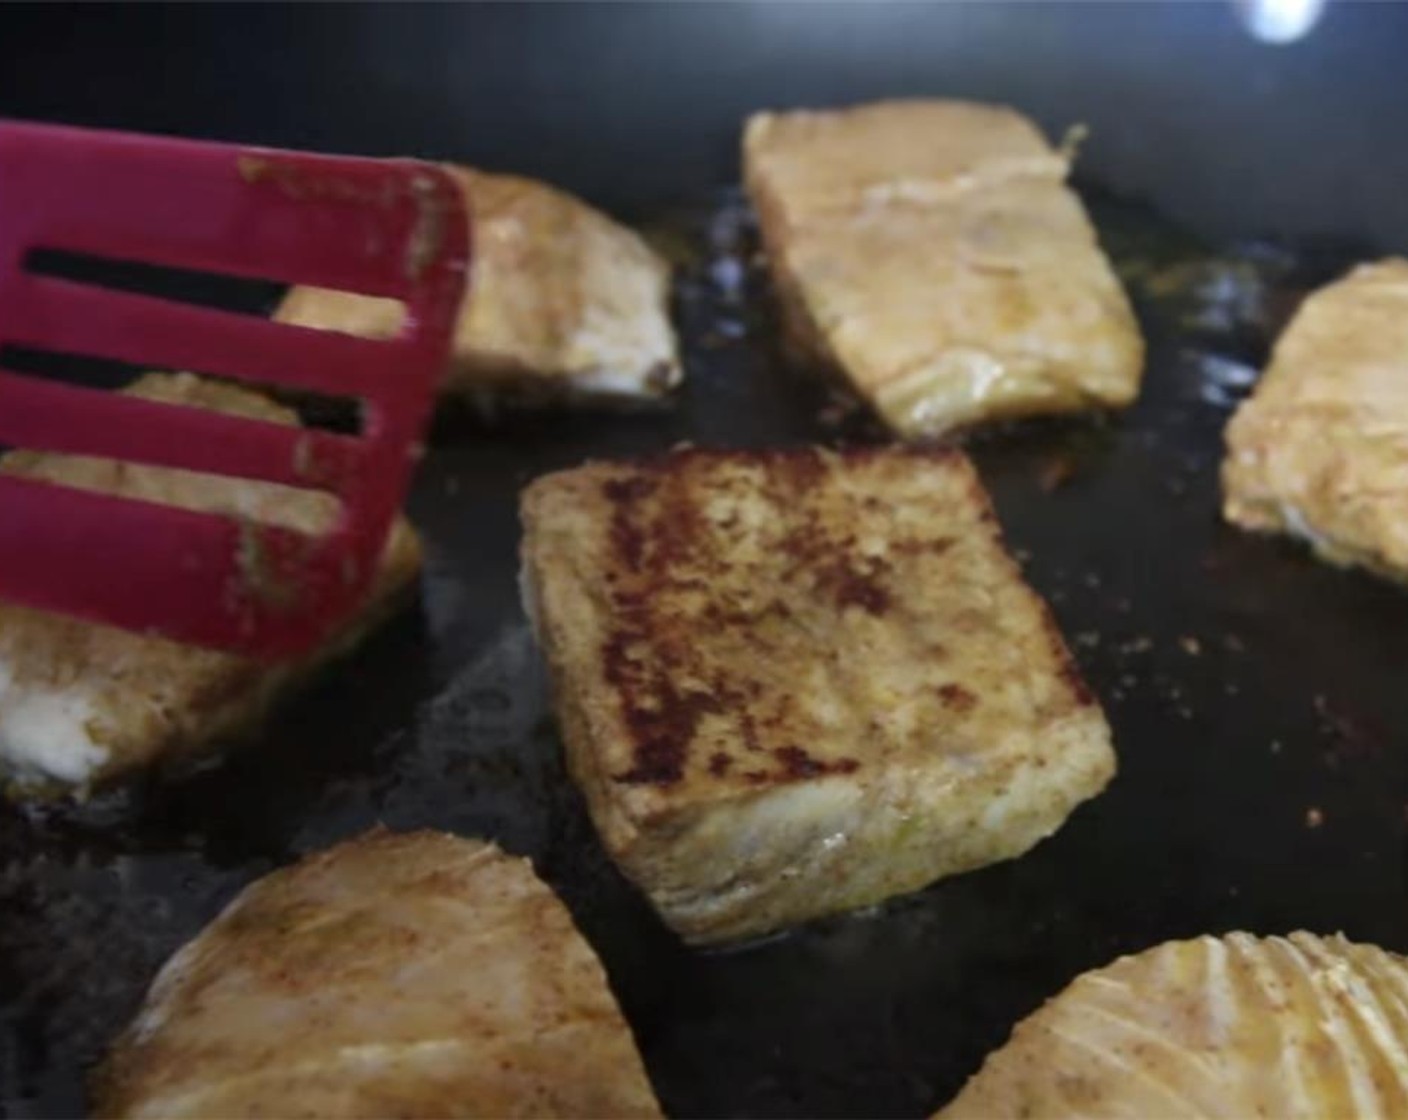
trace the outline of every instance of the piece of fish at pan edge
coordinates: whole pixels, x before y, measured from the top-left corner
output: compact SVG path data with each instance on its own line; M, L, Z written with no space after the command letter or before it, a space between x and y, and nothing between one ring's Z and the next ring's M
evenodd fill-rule
M303 659L271 666L228 653L193 647L0 602L0 771L9 797L78 795L150 766L200 751L256 726L269 705L319 666L356 645L409 597L421 565L420 544L404 517L394 525L366 604L329 643ZM322 534L330 528L337 514L337 500L331 495L269 483L50 453L14 451L0 459L0 471ZM296 414L255 392L188 374L147 374L123 391L133 395L287 424L297 424Z
M1005 550L988 499L970 462L959 452L895 448L833 452L806 448L786 451L680 451L642 463L597 463L539 478L522 495L524 600L546 653L569 767L609 852L672 927L693 944L748 938L918 889L942 877L1020 855L1059 827L1078 804L1101 791L1115 771L1115 758L1103 712L1082 681L1048 610Z
M1408 260L1391 259L1361 266L1306 299L1274 347L1271 363L1250 397L1239 406L1226 430L1227 451L1222 470L1225 518L1247 529L1288 533L1308 541L1320 557L1333 563L1358 565L1401 581L1408 578Z
M491 844L428 831L398 834L378 830L315 855L253 883L162 968L132 1026L120 1037L92 1081L94 1114L115 1117L659 1117L660 1113L638 1052L599 962L560 902L524 860L505 855Z
M638 402L660 398L681 381L682 369L668 312L670 268L638 234L563 191L533 180L445 165L463 186L473 217L472 273L441 393L490 408L497 403ZM389 337L398 329L402 312L396 301L309 287L294 287L274 314L282 322L373 337Z
M1147 1120L1151 1117L1275 1117L1284 1120L1408 1115L1408 959L1376 947L1297 931L1284 938L1239 933L1167 943L1085 974L1016 1027L1009 1042L993 1053L952 1103L935 1115L937 1120L979 1120L1019 1116L1042 1120L1096 1117Z
M956 101L885 101L841 110L756 113L747 122L742 146L745 174L790 336L811 359L843 374L886 423L903 438L925 438L997 418L1129 405L1138 393L1145 349L1130 304L1102 251L1081 203L1066 183L1071 153L1052 148L1028 120L1009 108Z

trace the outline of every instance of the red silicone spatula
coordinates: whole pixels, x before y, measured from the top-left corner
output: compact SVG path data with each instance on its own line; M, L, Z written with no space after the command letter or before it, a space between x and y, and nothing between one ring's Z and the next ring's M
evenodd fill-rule
M461 192L438 168L416 162L334 157L0 122L0 343L234 378L361 400L364 426L358 436L287 427L46 380L0 369L0 444L276 482L337 495L342 513L329 533L318 536L0 474L0 600L270 659L298 654L324 639L366 594L392 521L403 502L467 278L468 224ZM27 256L37 248L395 298L406 305L405 325L396 339L374 340L280 324L253 317L104 289L26 271Z

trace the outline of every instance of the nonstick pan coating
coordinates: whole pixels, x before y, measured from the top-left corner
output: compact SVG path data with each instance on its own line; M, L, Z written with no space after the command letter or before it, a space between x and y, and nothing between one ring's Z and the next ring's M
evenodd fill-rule
M1408 597L1371 577L1329 570L1293 544L1241 535L1216 519L1220 430L1274 331L1302 293L1342 265L1339 253L1298 254L1261 244L1210 255L1140 207L1094 198L1103 238L1130 281L1151 348L1146 388L1135 410L1118 419L1035 422L980 436L971 446L1029 578L1050 600L1113 725L1121 769L1113 786L1025 858L950 880L869 913L829 920L759 945L710 954L683 949L610 865L562 768L541 670L516 599L516 492L533 475L595 456L632 455L680 442L763 445L873 438L864 419L841 420L822 383L783 366L747 209L734 194L704 197L655 223L654 234L682 263L676 301L691 379L674 409L638 415L442 419L410 508L429 545L422 604L277 716L259 742L198 774L73 811L0 811L0 1083L9 1116L70 1115L81 1109L80 1076L135 1008L157 965L252 877L379 822L489 836L529 857L563 896L603 958L667 1111L676 1115L924 1115L950 1097L1017 1020L1083 970L1169 938L1229 930L1334 932L1406 950L1403 858Z

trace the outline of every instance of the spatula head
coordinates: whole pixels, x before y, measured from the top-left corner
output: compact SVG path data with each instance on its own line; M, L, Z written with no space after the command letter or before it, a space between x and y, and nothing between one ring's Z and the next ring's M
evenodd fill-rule
M226 145L0 122L0 344L226 377L360 401L364 425L357 436L296 428L130 397L0 369L0 445L169 467L325 491L341 500L337 521L323 537L10 475L0 466L0 600L269 659L298 655L327 638L366 596L392 521L402 505L464 293L470 251L464 195L443 170L415 161L320 156ZM25 266L34 250L57 250L116 260L342 290L400 300L406 312L399 336L383 341L320 331L33 274Z

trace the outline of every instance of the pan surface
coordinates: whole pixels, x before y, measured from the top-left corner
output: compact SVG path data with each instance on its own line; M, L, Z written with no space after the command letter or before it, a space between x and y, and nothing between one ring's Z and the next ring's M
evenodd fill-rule
M667 1112L677 1116L923 1116L947 1100L1018 1020L1084 970L1169 938L1229 930L1334 932L1408 951L1404 813L1408 811L1408 597L1387 583L1320 565L1293 543L1241 535L1217 520L1220 430L1301 295L1394 238L1353 220L1336 228L1361 241L1327 249L1319 238L1197 240L1149 207L1079 184L1135 300L1150 349L1144 394L1119 418L1028 423L981 435L970 443L1013 548L1054 610L1113 727L1121 771L1109 790L1023 859L959 877L863 914L828 920L764 943L712 954L683 949L606 859L561 764L543 677L516 600L517 490L534 475L593 457L639 454L681 442L750 446L876 439L864 418L844 418L818 381L782 362L749 214L734 191L712 192L701 179L682 204L637 208L644 225L679 264L675 306L690 377L673 408L635 415L442 417L410 507L429 547L421 604L278 713L259 740L198 773L70 810L0 809L0 1117L67 1116L82 1111L82 1075L131 1014L158 965L253 877L377 823L489 836L535 860L602 957Z

